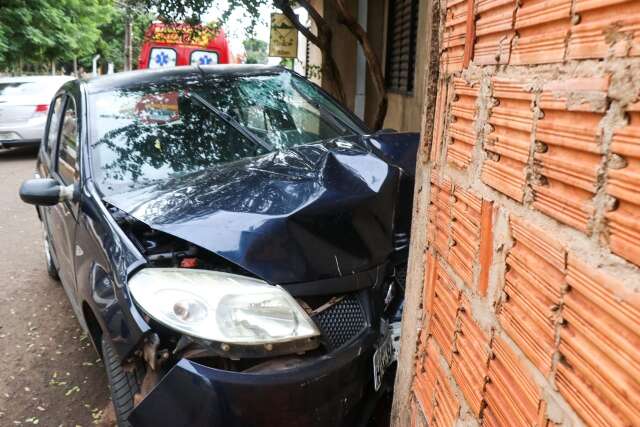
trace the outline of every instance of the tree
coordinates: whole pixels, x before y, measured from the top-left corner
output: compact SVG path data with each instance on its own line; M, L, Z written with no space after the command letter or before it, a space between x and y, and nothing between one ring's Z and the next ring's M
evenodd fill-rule
M283 12L291 21L297 29L301 33L322 52L322 60L321 71L323 79L328 83L329 91L339 100L344 103L346 99L342 78L338 67L333 56L333 32L331 27L318 10L313 7L308 0L228 0L228 5L221 17L219 25L223 24L235 9L243 9L252 19L252 24L256 23L259 18L259 10L261 6L272 4ZM382 128L387 110L388 102L381 62L372 46L367 33L348 10L345 0L327 0L328 4L336 8L340 24L345 26L362 47L374 85L380 98L376 115L373 126L376 130ZM217 0L146 0L148 7L156 9L164 20L171 21L186 21L192 23L198 23L201 17L209 8L215 4ZM315 34L301 22L294 10L295 6L304 8L315 25Z
M246 55L246 63L251 64L267 64L267 43L261 40L253 38L248 39L244 40L243 45L245 49Z
M0 12L0 30L5 41L0 40L0 66L21 71L25 65L35 71L39 71L43 64L50 65L52 73L59 61L68 61L91 52L100 36L99 26L105 22L111 4L111 0L3 0Z
M125 7L119 6L112 9L108 21L100 27L101 37L97 42L93 52L85 57L81 58L82 65L86 67L90 67L92 57L95 53L100 54L102 59L107 62L112 62L117 70L126 70L135 68L135 64L143 41L145 31L154 17L145 10L141 10L129 9ZM130 35L126 38L128 24L131 26ZM127 63L128 57L131 57L132 63L130 68ZM127 46L130 43L131 50L129 54Z

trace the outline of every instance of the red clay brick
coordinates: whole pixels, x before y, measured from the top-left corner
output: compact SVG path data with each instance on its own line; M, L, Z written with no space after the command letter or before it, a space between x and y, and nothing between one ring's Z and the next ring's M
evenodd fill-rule
M452 221L451 229L452 241L452 245L447 260L456 273L461 277L467 286L472 287L473 283L473 265L479 252L481 213L482 199L471 192L460 188L454 188L454 202L451 213Z
M542 148L534 153L538 173L542 176L542 181L533 185L534 193L534 207L558 220L588 234L588 222L594 211L592 200L596 189L597 172L602 158L600 143L601 137L600 123L603 113L584 111L588 105L576 100L587 98L595 93L603 93L596 90L576 90L562 91L546 90L541 94L540 103L544 116L538 121L536 139ZM596 79L583 83L582 89L600 88L602 84L601 79ZM569 81L567 87L577 86L575 81Z
M612 251L635 264L640 266L640 193L639 189L640 183L640 102L629 107L628 113L630 120L629 125L615 131L611 145L611 149L614 154L621 156L624 163L621 168L617 169L610 167L608 171L607 192L618 200L618 205L616 210L607 213L610 246Z
M459 315L460 329L456 336L455 344L456 348L451 365L452 374L475 415L479 416L483 406L483 395L488 363L490 355L489 348L491 336L487 335L476 323L472 316L470 305L463 296Z
M476 139L476 134L474 130L475 115L476 111L475 104L479 90L467 84L465 80L460 78L455 78L453 82L454 88L454 101L452 102L451 113L453 122L448 129L448 133L449 141L447 149L447 158L448 162L462 169L466 169L470 164L472 154Z
M458 417L460 406L443 371L439 369L436 374L437 380L434 398L435 405L432 423L433 426L438 426L449 427L454 425Z
M558 389L587 425L640 425L640 351L640 293L626 289L624 285L603 272L594 268L570 254L568 260L568 272L567 281L571 289L564 297L563 317L565 322L561 330L559 350L562 357L555 376Z
M459 290L443 268L438 267L436 273L436 279L434 289L433 306L429 326L431 334L439 345L448 363L451 363L453 341L456 324L456 319L459 306L460 294Z
M479 257L480 269L477 287L477 289L480 295L485 296L487 291L489 276L489 272L493 259L493 203L483 199L481 210L480 235Z
M543 91L540 97L540 104L542 108L561 110L574 111L605 112L606 108L607 92L610 82L610 75L606 75L602 77L577 78L548 81L543 87Z
M441 255L447 257L449 250L449 244L451 209L451 184L448 180L439 181L434 171L432 175L431 202L428 209L428 217L429 221L427 234L428 244L434 247Z
M472 18L469 9L468 0L448 0L444 28L442 49L444 50L444 56L441 61L444 67L444 71L451 73L462 70L464 64L465 48L468 27L467 20Z
M426 353L424 359L424 364L421 368L416 370L416 374L413 385L413 391L424 415L427 420L431 420L433 416L433 404L434 394L436 386L437 376L436 372L441 370L438 360L438 351L433 339L430 339L426 347Z
M573 59L636 56L640 55L640 3L636 0L575 0L575 11L580 17L579 22L571 27L571 33L568 44L567 57Z
M427 251L425 255L425 272L423 292L423 309L425 313L425 317L427 319L433 308L433 300L435 288L435 283L437 276L437 272L438 264L435 258L430 251Z
M428 345L423 369L417 372L414 380L412 389L414 393L428 425L452 426L457 418L459 411L459 404L450 386L445 373L439 363L438 348L433 339L430 339Z
M515 31L513 31L516 2L515 0L477 0L477 12L475 32L476 36L476 40L474 48L474 63L481 64L505 64L509 62L511 48L511 44Z
M565 282L564 278L566 251L562 245L542 230L527 223L513 215L510 219L511 232L516 242L507 255L508 271L505 276L505 292L507 297L501 306L499 314L500 322L507 333L521 349L529 359L545 376L550 372L553 354L555 349L555 308L560 305L562 287Z
M508 426L512 425L525 426L535 425L538 418L538 413L540 402L540 391L509 346L500 337L493 337L491 348L494 356L489 362L489 381L486 386L486 396L487 406L483 414L483 425L494 426Z
M475 0L467 0L467 16L464 53L463 60L463 68L467 68L473 56L475 37L475 25L474 6Z
M563 60L565 53L565 43L569 30L570 22L571 0L522 0L516 16L515 27L518 33L518 38L513 47L511 56L510 64L537 64L559 62Z
M494 78L493 83L494 91L493 95L497 100L499 104L492 108L489 122L494 129L485 137L484 149L493 154L493 158L489 156L484 163L482 173L483 182L517 201L522 202L525 184L525 168L529 155L531 133L533 124L533 113L531 108L532 94L525 91L522 87L522 83Z
M486 291L488 272L492 259L492 248L491 244L492 234L491 230L492 224L492 202L484 201L472 192L458 188L454 188L453 195L455 201L451 209L451 239L452 245L449 250L446 260L452 268L469 287L474 287L474 265L479 259L479 275L476 286L481 295Z
M510 218L511 233L516 241L516 245L520 243L558 271L562 272L566 272L566 248L562 243L539 227L535 226L524 221L513 214Z

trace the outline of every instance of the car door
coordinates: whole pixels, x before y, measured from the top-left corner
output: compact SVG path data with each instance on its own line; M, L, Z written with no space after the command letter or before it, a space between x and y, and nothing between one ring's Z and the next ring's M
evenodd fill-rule
M78 208L77 202L71 201L63 201L50 208L48 214L49 229L51 234L51 243L54 249L58 263L58 272L64 287L71 301L75 304L75 264L74 260L76 252L75 242ZM79 185L79 166L78 162L79 144L78 119L77 108L74 97L67 95L61 118L61 127L58 135L56 147L54 151L53 167L50 175L64 186Z

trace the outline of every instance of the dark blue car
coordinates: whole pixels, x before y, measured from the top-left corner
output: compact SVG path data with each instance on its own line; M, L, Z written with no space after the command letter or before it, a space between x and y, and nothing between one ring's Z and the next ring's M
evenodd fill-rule
M322 91L298 75L278 67L248 66L213 66L124 73L93 80L66 82L52 101L37 164L36 178L25 182L19 191L23 201L34 204L42 222L49 274L60 278L77 316L104 360L119 426L311 426L366 425L383 421L392 389L405 278L414 174L418 135L388 132L371 134L365 125Z

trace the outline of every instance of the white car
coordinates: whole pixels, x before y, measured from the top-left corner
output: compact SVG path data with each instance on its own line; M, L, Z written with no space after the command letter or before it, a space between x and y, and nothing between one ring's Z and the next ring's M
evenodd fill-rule
M23 76L21 77L10 77L0 78L0 148L8 148L17 146L32 145L37 146L42 138L47 117L49 105L54 94L64 83L74 79L69 76Z

